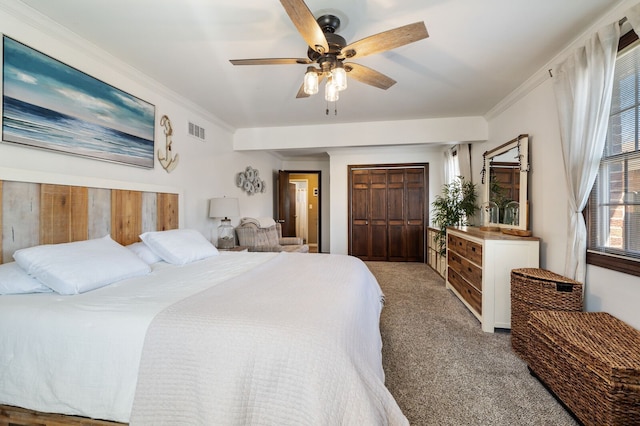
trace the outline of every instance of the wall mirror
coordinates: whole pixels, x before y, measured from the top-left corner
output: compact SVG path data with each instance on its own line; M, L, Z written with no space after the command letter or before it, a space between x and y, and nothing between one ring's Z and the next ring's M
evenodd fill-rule
M481 206L481 218L482 226L489 227L498 227L504 229L527 230L529 225L528 208L528 190L527 186L529 166L528 145L529 140L528 135L521 135L516 138L498 147L484 153L484 164L482 174L482 182L484 186L484 201Z

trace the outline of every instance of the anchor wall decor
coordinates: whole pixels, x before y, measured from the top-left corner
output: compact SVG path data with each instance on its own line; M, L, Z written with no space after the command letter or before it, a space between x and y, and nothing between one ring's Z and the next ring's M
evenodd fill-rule
M172 134L173 132L171 123L169 118L167 115L163 115L160 121L160 125L165 128L164 132L166 137L165 155L161 155L161 149L158 149L157 153L158 159L161 165L165 170L168 174L169 173L174 170L178 163L179 158L179 154L172 155Z

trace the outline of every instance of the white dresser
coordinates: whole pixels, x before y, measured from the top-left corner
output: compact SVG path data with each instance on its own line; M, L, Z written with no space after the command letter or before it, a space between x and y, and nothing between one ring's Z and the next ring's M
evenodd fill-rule
M481 322L482 330L486 332L493 332L495 328L511 328L510 275L512 269L530 267L535 268L539 267L539 239L534 237L522 237L509 235L494 231L482 231L476 227L447 228L447 266L446 285L469 309Z

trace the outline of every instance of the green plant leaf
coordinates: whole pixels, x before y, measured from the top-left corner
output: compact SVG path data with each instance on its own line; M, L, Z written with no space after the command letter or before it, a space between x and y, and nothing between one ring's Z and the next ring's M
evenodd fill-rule
M469 225L469 221L479 209L477 202L477 198L476 185L471 182L466 182L463 176L459 176L450 183L443 185L442 193L436 196L432 204L433 223L439 230L435 238L438 249L441 255L446 255L446 229L448 226Z

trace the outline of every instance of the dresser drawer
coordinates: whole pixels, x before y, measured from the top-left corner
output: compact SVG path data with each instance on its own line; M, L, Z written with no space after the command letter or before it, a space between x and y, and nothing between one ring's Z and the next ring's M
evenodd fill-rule
M461 258L461 268L456 271L461 275L479 291L482 291L482 269L471 262L465 258Z
M450 250L447 251L447 260L449 268L453 269L459 273L462 271L463 266L462 261L463 261L463 257L459 254L455 252L450 249Z
M482 294L475 288L468 283L464 278L451 268L448 268L448 281L456 290L465 301L480 315L482 314Z
M447 253L448 266L458 274L463 277L479 291L482 291L482 269L463 257L450 250Z
M462 256L466 256L466 247L467 241L464 239L454 235L448 233L447 240L447 248L454 251Z
M467 240L465 250L466 255L465 257L476 264L482 267L482 253L483 251L482 244Z

